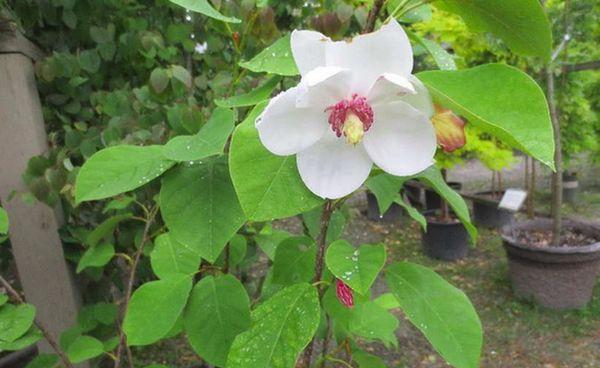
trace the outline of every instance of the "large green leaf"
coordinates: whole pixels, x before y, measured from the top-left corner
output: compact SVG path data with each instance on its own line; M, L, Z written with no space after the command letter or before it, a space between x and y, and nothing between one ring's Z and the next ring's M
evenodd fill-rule
M234 17L228 17L223 15L216 10L211 5L208 0L169 0L173 3L183 7L191 11L200 13L212 18L225 22L235 23L239 23L241 21Z
M389 208L399 195L399 194L404 182L409 178L405 177L399 177L384 173L382 173L367 179L366 184L367 188L374 194L377 200L379 211L382 214L386 213Z
M397 346L397 340L395 335L395 331L398 327L399 323L396 317L389 312L372 301L357 304L353 309L350 324L350 333L359 336L368 341L380 340L387 346Z
M161 211L163 218L173 237L178 241L194 249L205 259L212 263L218 258L223 248L245 221L244 214L237 199L227 168L226 162L220 158L214 158L201 163L188 166L182 166L170 173L164 178L160 194Z
M360 294L366 294L375 280L379 272L385 264L386 254L385 246L382 244L371 245L365 244L357 248L353 246L345 240L337 240L328 247L326 254L326 262L327 266L332 273L334 275Z
M407 262L401 262L390 266L387 270L386 275L388 287L396 297L407 318L421 331L434 347L449 363L458 368L478 368L482 344L482 329L480 321L474 308L465 294L447 282L433 271L425 267Z
M282 285L289 285L302 282L308 282L313 279L315 270L316 248L315 243L310 237L304 236L297 236L283 240L276 249L273 267L273 282Z
M86 268L91 267L101 267L107 264L111 260L115 253L114 246L109 243L101 243L101 244L93 246L87 249L84 253L82 257L79 261L77 267L77 273L79 273Z
M29 330L33 323L35 318L35 306L28 304L23 304L16 306L9 304L0 307L0 341L9 342L13 342L25 334Z
M247 93L227 98L228 99L215 100L215 105L223 107L237 107L252 106L257 104L270 98L272 92L281 80L281 76L272 76L263 84Z
M9 221L7 212L2 208L0 206L0 234L6 234L8 233L9 225Z
M4 350L9 351L15 351L20 350L33 344L39 341L43 336L41 332L38 328L33 327L27 331L24 335L17 339L11 342L8 342L0 340L0 351Z
M416 178L428 184L447 202L468 232L474 244L477 238L477 230L471 221L468 207L463 198L450 187L448 185L445 181L439 169L434 166L432 166L424 171L414 176Z
M470 69L455 71L429 71L418 73L418 77L425 84L435 100L446 107L467 118L469 123L498 138L508 145L521 150L539 160L551 168L554 168L554 144L552 127L547 104L544 94L537 84L528 75L513 67L501 64L487 64Z
M78 173L76 181L76 202L80 202L101 199L109 197L138 188L159 176L174 164L163 155L163 148L159 146L138 146L122 145L107 148L97 152L88 159Z
M198 133L194 135L179 136L172 139L165 145L164 150L165 157L175 161L191 161L200 160L210 156L222 153L226 142L234 128L234 123L235 117L232 110L224 108L216 108L208 122L204 125Z
M299 73L292 55L290 41L290 34L288 34L266 48L250 60L238 64L242 67L258 73L265 72L273 74L288 76L293 76L299 74Z
M284 368L293 367L299 354L311 340L317 329L320 318L320 309L317 291L312 285L302 283L290 286L277 293L259 306L252 313L252 327L247 331L237 336L230 350L226 364L226 368Z
M184 326L190 343L196 353L209 363L218 366L225 366L228 352L236 336L250 327L250 315L249 298L243 285L234 277L230 275L223 275L218 277L208 276L203 278L194 287L184 314Z
M435 6L450 12L460 15L468 26L475 31L488 31L494 34L504 41L515 53L528 56L538 56L546 59L550 58L552 43L552 35L550 25L539 0L440 0L435 2Z
M231 177L243 209L249 220L262 221L288 217L307 211L321 204L323 200L310 192L302 181L297 169L295 156L288 156L284 157L271 154L261 143L254 122L266 105L266 102L258 105L250 112L242 124L237 127L234 133L231 145L229 158Z
M151 265L154 272L160 279L176 274L194 274L199 268L201 260L201 256L196 250L177 241L169 233L163 233L155 239L155 245L151 255Z
M186 304L192 285L192 276L177 274L161 280L145 283L133 293L124 321L123 329L127 336L127 344L132 345L147 345L155 342L167 335L175 324Z
M75 363L79 363L96 357L104 353L104 347L102 342L93 337L89 336L79 336L69 345L66 352L68 357L71 362Z

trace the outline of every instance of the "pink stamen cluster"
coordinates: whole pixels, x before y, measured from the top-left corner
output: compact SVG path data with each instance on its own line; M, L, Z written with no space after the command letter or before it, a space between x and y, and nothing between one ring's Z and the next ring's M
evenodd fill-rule
M346 120L348 113L353 113L360 119L363 124L365 133L371 126L373 122L373 111L366 98L353 94L351 100L344 99L324 110L330 112L328 121L332 129L336 134L337 137L341 137L343 133L343 125Z
M340 302L348 308L352 308L354 305L354 301L352 289L346 284L340 280L336 278L336 294Z

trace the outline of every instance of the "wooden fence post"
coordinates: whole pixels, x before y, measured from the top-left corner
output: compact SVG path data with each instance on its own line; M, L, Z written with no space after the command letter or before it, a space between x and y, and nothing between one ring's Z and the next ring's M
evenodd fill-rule
M22 176L31 157L45 153L48 149L47 136L45 132L41 106L35 80L33 61L43 56L41 52L17 31L0 33L0 199L10 218L10 239L20 281L23 287L27 301L35 305L39 319L54 337L58 337L60 332L74 325L80 305L80 296L73 279L71 270L65 259L58 230L63 221L62 209L58 208L52 209L41 203L30 205L24 203L18 196L9 201L10 192L16 191L26 191ZM38 346L42 352L51 352L49 345L42 341Z

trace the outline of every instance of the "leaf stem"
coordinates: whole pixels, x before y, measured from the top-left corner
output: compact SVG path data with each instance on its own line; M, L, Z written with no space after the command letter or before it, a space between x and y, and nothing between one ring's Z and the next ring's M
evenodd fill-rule
M382 8L384 4L385 0L375 0L371 9L368 15L366 23L364 28L363 33L368 33L373 32L375 25L377 19Z
M34 324L41 332L44 338L59 357L62 362L66 368L74 368L74 367L66 355L62 350L46 328L36 317L34 320ZM19 294L10 284L9 282L0 275L0 283L6 290L14 300L15 300L20 304L25 304L25 301Z
M148 218L145 220L146 224L143 232L142 239L134 257L129 276L125 297L122 317L119 323L119 341L116 354L114 368L119 368L121 365L121 359L122 353L124 346L127 350L127 353L130 367L133 365L130 349L126 346L126 336L122 329L122 326L129 304L133 290L137 268L140 259L143 252L144 246L149 239L149 232L158 211L158 206L154 206L148 213Z

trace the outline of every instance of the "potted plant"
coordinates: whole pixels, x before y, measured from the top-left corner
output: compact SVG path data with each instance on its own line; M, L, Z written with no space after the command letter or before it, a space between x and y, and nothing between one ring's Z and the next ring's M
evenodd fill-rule
M502 170L508 167L515 161L513 151L495 140L487 138L480 132L473 131L469 136L468 142L469 150L469 154L478 159L492 174L490 189L485 191L476 192L472 197L474 222L479 226L491 228L500 228L512 222L514 217L514 212L503 209L498 207L505 190L502 174Z
M546 75L546 93L554 132L555 148L555 171L552 178L552 219L533 219L516 224L503 230L503 244L508 257L509 275L515 293L519 296L532 299L545 307L556 309L580 308L586 305L589 301L600 270L600 230L591 226L568 220L564 222L561 215L563 162L561 144L560 106L555 103L565 98L557 99L555 85L555 72L559 69L555 63L562 52L563 58L562 63L567 64L567 49L569 44L578 40L572 40L569 34L571 28L570 24L583 24L590 11L584 3L574 12L570 13L568 7L556 14L566 21L559 31L564 34L562 40L545 69ZM568 82L568 75L561 79L563 84ZM578 47L585 47L586 43L578 43Z

